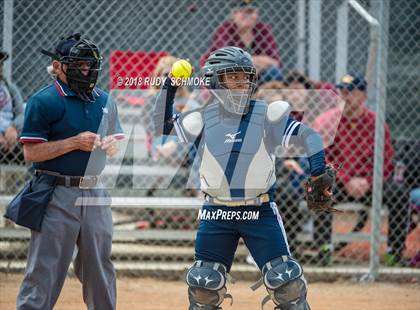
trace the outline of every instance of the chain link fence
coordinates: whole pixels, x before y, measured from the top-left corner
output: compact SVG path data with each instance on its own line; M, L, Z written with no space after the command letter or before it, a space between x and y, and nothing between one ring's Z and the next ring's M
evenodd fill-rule
M384 164L385 178L373 179L374 163L374 122L356 125L341 109L337 133L333 144L327 151L329 161L343 164L343 176L339 181L338 208L345 213L315 215L309 212L304 201L302 183L306 176L307 164L304 158L276 158L277 194L276 200L294 254L308 267L321 266L325 272L333 266L360 272L367 270L371 253L372 191L374 184L383 184L384 206L376 216L380 233L379 257L381 266L414 267L420 264L419 200L418 196L420 163L419 65L417 29L420 21L416 10L417 0L359 1L360 5L380 22L379 37L373 36L370 24L348 1L326 0L288 0L280 1L258 0L253 3L258 7L257 18L261 25L255 28L254 42L248 49L251 53L264 55L263 49L276 52L270 56L270 67L260 63L258 97L270 101L275 91L279 91L277 99L289 100L295 108L304 97L306 117L313 111L313 118L305 117L302 121L320 131L327 125L318 119L328 110L326 104L337 91L334 85L347 73L367 75L368 85L367 107L375 112L381 99L386 104L386 122L391 135L385 134L385 147L379 158ZM240 1L127 1L55 1L5 0L0 7L0 31L4 48L11 56L4 66L5 77L19 88L25 101L40 88L52 82L51 76L47 73L48 59L39 52L41 48L52 50L60 37L76 32L83 33L100 47L104 60L98 86L109 92L118 105L121 122L127 136L120 155L109 161L104 174L105 184L108 178L114 200L114 260L118 268L132 273L157 275L184 270L193 260L195 231L198 225L197 214L202 201L199 189L185 184L195 182L194 150L171 140L162 148L158 147L159 141L152 133L151 120L152 106L159 87L148 87L147 77L164 77L176 58L189 58L195 70L194 76L200 77L200 66L213 41L230 42L240 39L231 20ZM0 205L5 205L30 176L23 160L22 149L19 145L9 151L3 148L0 153ZM23 268L29 233L2 220L0 227L0 269ZM205 105L206 92L186 86L176 100L176 109L182 112ZM245 270L255 271L245 247L241 241L234 262ZM367 191L359 195L348 184L353 176L364 178L369 184ZM261 45L268 35L269 28L276 42L270 48ZM304 95L293 91L307 89ZM303 117L297 112L293 117ZM382 86L385 92L377 92ZM410 275L415 269L407 269ZM342 145L347 145L345 154Z

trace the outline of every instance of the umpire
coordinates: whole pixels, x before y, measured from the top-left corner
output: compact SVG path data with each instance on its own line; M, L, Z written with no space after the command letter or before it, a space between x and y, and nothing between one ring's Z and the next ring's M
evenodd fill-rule
M83 286L83 298L88 309L105 310L116 308L116 275L111 259L112 231L112 217L109 196L101 186L99 176L105 166L106 156L114 156L118 150L117 140L123 137L115 104L108 100L108 93L95 87L101 66L101 58L98 46L86 39L82 39L79 33L60 41L53 52L42 50L42 53L52 58L52 65L57 78L53 84L40 90L30 98L25 113L24 125L20 142L24 144L24 152L25 160L34 162L36 176L43 175L56 176L55 186L45 212L40 233L32 229L27 264L23 281L17 299L17 309L53 309L62 288L76 245L78 249L74 264L76 274ZM98 198L101 202L94 205L76 202L79 197L88 198ZM85 171L89 165L89 172Z

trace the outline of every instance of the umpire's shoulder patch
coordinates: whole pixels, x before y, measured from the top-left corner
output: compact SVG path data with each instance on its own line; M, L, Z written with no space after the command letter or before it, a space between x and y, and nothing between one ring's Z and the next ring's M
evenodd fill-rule
M284 101L275 101L271 103L270 103L267 109L267 117L268 121L272 122L276 122L280 120L282 118L288 115L290 111L290 105L288 102Z
M199 111L195 111L185 115L182 119L182 125L185 131L190 134L194 136L198 136L202 130L203 126L203 120L202 115Z

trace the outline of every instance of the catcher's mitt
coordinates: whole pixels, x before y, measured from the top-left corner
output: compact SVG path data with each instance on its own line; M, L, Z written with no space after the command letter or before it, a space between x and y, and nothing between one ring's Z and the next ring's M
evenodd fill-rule
M334 201L333 192L335 185L336 175L336 171L332 166L327 166L325 172L321 175L314 178L313 177L309 177L305 184L305 194L308 208L315 212L335 212L340 211L332 207Z

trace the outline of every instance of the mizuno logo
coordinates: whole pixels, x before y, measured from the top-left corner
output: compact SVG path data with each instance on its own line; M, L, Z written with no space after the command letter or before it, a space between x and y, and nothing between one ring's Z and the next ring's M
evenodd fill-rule
M241 138L237 138L235 137L241 133L242 132L236 132L238 133L228 134L224 135L227 137L225 141L223 142L225 143L229 143L242 142L242 139Z
M207 284L214 281L215 280L209 279L208 275L207 277L204 278L205 282L205 286L207 286Z
M200 284L200 280L202 279L201 275L196 276L198 277L192 276L197 282L197 284Z

